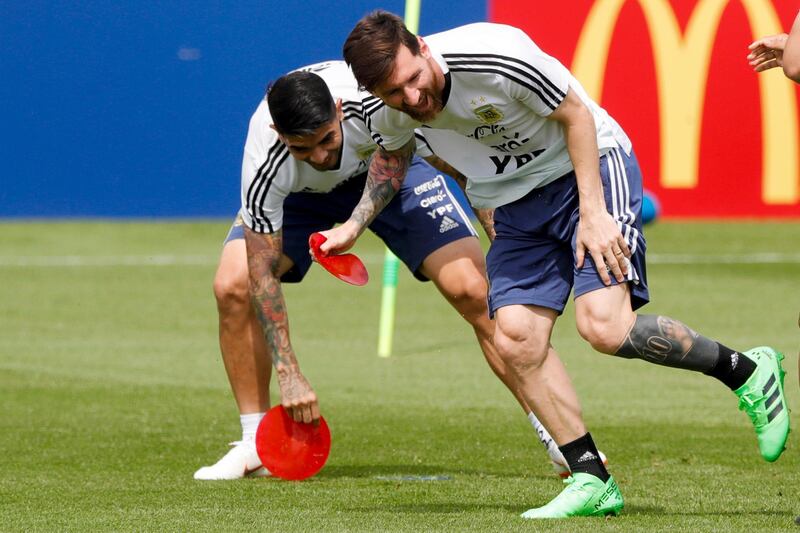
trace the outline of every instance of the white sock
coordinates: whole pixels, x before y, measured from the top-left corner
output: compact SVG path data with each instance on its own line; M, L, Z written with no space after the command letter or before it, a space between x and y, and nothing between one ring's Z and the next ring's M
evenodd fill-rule
M527 415L530 422L534 428L540 441L546 448L551 460L565 464L566 462L555 441L544 426L543 426L532 411Z
M259 412L261 413L244 414L240 414L240 420L242 428L242 441L254 441L257 428L261 420L264 416L266 412Z

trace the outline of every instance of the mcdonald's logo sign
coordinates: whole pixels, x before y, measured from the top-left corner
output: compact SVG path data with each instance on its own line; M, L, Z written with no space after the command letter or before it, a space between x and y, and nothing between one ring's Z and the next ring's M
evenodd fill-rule
M658 193L667 216L739 216L800 217L800 121L798 117L798 87L776 70L756 75L746 63L747 45L756 38L788 30L799 6L791 0L568 0L558 3L494 0L490 8L490 19L522 27L542 48L568 66L592 97L607 109L630 134L644 169L646 187Z

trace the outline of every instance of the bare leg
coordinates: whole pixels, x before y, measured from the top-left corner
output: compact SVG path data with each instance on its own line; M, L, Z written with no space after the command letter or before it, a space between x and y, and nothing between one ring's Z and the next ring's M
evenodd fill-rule
M239 410L243 433L242 440L231 443L234 447L213 465L203 467L194 473L195 480L237 479L249 475L262 476L270 474L262 465L256 452L254 439L255 429L261 416L270 406L269 389L272 366L262 331L250 302L245 239L236 239L228 242L224 247L214 282L214 290L219 316L219 341L225 368ZM281 273L288 270L293 263L284 255L281 260Z
M587 433L586 428L582 420L580 404L573 386L564 366L550 342L550 337L557 315L554 310L534 306L510 305L498 309L494 342L499 354L519 384L522 396L559 444L569 443Z
M420 270L423 274L434 282L440 292L455 309L472 327L485 358L492 370L512 393L526 414L531 411L518 389L516 381L495 349L493 342L495 323L489 318L487 302L488 283L486 279L485 263L478 239L471 237L466 237L449 244L433 252L425 259Z
M576 325L581 336L592 345L594 349L602 353L613 354L622 343L627 333L636 320L636 315L631 308L630 299L630 290L627 284L618 284L585 293L575 299L576 313Z
M260 326L255 317L250 300L248 286L248 275L245 242L242 238L227 243L224 248L214 282L214 290L219 316L219 339L222 356L228 378L236 401L241 414L264 412L270 407L269 392L269 384L272 367Z
M629 285L625 284L592 291L576 298L576 321L580 334L598 351L627 358L638 358L661 365L706 373L711 372L719 362L721 350L730 355L733 351L694 331L680 321L661 315L638 315L631 310ZM737 378L747 378L736 373L721 375L722 381L728 384ZM741 361L739 371L744 370L745 361Z
M740 353L694 331L680 321L661 315L637 315L631 308L629 285L625 284L595 290L576 298L576 320L579 332L597 351L627 358L636 358L660 365L703 373L718 380L736 394L740 401L740 408L746 412L753 423L762 457L769 462L775 461L784 451L790 425L782 383L781 354L769 347L759 347Z
M476 238L468 237L443 247L429 255L423 263L421 270L423 274L434 282L441 293L447 300L472 327L485 358L495 375L503 382L525 412L539 439L546 449L557 474L563 477L569 473L566 461L558 448L557 443L538 419L523 396L516 378L499 355L494 345L495 322L489 318L487 302L488 284L486 280L485 260L479 243Z

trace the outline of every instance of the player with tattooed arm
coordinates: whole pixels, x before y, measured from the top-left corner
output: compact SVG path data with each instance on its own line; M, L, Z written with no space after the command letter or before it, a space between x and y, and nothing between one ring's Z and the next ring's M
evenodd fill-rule
M225 242L214 286L218 305L220 343L224 364L240 413L242 437L222 459L195 472L196 479L233 479L249 475L267 475L255 451L255 429L269 406L270 356L274 365L283 404L297 421L312 422L320 417L317 396L301 371L289 335L288 316L281 287L282 283L301 281L311 265L307 242L310 234L346 220L364 190L368 160L376 146L364 121L361 97L351 73L342 60L313 65L278 78L252 117L244 153L241 188L242 209ZM431 280L452 307L469 323L491 368L514 394L549 453L558 474L568 474L565 461L553 441L518 394L517 387L492 344L494 325L488 314L485 264L481 247L469 219L452 194L447 181L424 161L414 158L400 192L370 226L420 280ZM422 140L419 152L445 171L449 168L426 149Z
M370 93L363 101L368 124L379 147L371 161L363 197L346 223L327 232L323 250L333 253L347 250L403 185L415 147L415 131L420 132L431 149L468 178L467 194L474 206L494 209L494 238L487 257L490 311L496 316L494 347L521 387L524 399L556 440L573 473L565 489L547 505L524 512L524 519L616 514L624 507L617 485L604 466L583 421L577 395L550 341L553 328L573 289L577 327L580 335L598 352L703 373L717 379L733 391L754 425L761 456L774 462L783 452L790 425L783 389L782 355L767 346L741 352L709 339L670 317L635 312L649 300L645 266L645 244L640 216L642 196L641 174L630 140L616 122L590 98L566 68L541 50L521 29L480 22L420 39L408 31L399 17L380 10L360 20L344 43L344 56L361 87Z

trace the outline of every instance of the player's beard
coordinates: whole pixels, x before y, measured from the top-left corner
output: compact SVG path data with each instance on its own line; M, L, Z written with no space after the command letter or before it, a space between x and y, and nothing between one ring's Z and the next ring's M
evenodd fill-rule
M413 107L402 105L401 110L415 120L422 123L428 122L434 119L443 109L443 103L442 99L431 91L426 90L423 94L425 99L426 107L420 110L417 106Z

